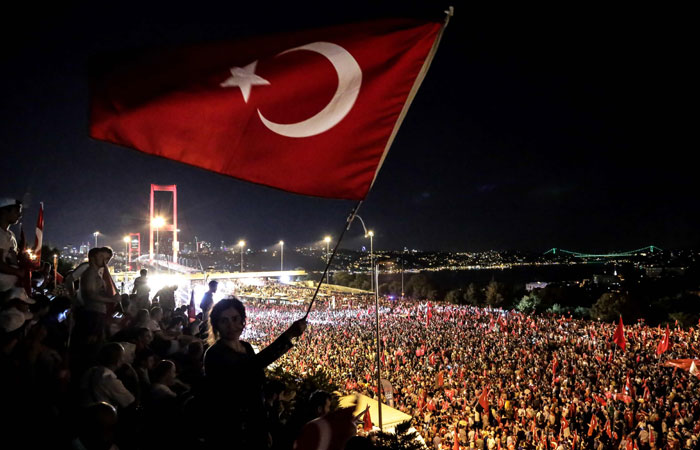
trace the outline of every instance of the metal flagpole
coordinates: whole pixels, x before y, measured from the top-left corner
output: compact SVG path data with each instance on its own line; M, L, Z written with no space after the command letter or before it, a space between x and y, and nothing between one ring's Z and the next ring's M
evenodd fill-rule
M316 289L305 314L302 319L306 319L313 305L324 279L328 272L333 259L336 254L343 237L345 233L350 227L363 201L361 199L354 207L347 219L346 224L340 234L329 258L328 258L326 266L317 285Z
M379 323L379 315L378 311L379 307L378 298L378 264L373 266L373 275L375 282L375 286L376 288L374 292L375 296L375 311L376 333L376 358L377 370L378 416L379 427L382 431L383 420L382 422L382 397L381 374L380 346Z

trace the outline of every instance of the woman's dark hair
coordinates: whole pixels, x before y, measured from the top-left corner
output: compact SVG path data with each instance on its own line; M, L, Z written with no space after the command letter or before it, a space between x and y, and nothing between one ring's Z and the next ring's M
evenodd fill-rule
M244 324L246 321L246 316L245 307L241 301L235 297L229 297L231 298L224 299L215 304L210 314L210 322L211 328L215 337L218 337L219 331L217 326L220 316L224 311L232 308L237 310Z
M175 367L175 365L172 361L168 360L161 360L155 367L152 372L152 382L160 382L164 377L171 369Z

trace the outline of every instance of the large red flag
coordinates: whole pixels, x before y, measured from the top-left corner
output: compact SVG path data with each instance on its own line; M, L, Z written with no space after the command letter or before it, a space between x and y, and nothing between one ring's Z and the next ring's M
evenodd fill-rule
M244 39L239 41L192 46L119 58L111 56L93 64L90 136L96 138L248 181L306 195L361 200L366 196L437 49L443 23L427 20L405 19L385 19L376 21Z
M669 327L668 323L667 326L666 331L664 336L657 346L656 353L657 356L662 354L669 349L669 342L670 334Z
M621 316L620 317L619 322L613 336L613 342L615 343L624 351L626 346L626 342L624 334L624 328Z

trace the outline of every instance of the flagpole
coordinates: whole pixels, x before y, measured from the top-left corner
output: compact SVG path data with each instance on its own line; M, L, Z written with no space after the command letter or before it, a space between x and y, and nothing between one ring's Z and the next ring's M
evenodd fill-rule
M336 254L343 237L345 233L350 227L363 201L361 199L352 209L346 221L346 223L339 236L333 249L333 251L327 261L327 263L318 283L316 289L305 314L302 319L306 319L311 311L313 305L324 279L328 272L330 266Z
M379 330L379 316L378 311L379 307L378 300L378 263L373 266L373 275L375 282L375 311L376 333L376 358L377 370L378 416L379 427L382 431L383 420L382 422L382 405L381 382L381 371L380 346L381 348Z

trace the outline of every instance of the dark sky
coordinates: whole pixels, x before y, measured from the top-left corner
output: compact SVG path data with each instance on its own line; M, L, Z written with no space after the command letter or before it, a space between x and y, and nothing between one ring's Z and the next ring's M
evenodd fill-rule
M544 251L551 247L585 251L631 249L652 244L665 248L697 246L699 225L697 164L696 105L691 69L697 53L692 43L690 13L658 6L652 9L584 5L562 9L514 9L503 4L485 10L458 3L437 55L360 214L375 231L377 249L409 248L454 250L521 249ZM117 246L125 232L146 230L149 183L178 184L182 241L198 238L231 242L244 238L254 247L265 247L283 239L291 245L307 244L339 231L353 202L304 197L258 186L87 138L87 58L109 51L225 39L320 26L391 15L408 15L444 9L439 1L411 8L388 2L357 2L341 7L333 3L303 6L285 5L196 2L195 10L174 6L174 2L123 2L73 3L41 10L27 7L4 13L1 116L3 177L0 194L28 199L26 221L33 228L38 201L45 201L45 238L55 244L86 242L97 229L105 235L104 242ZM354 249L365 243L358 223L344 244Z

